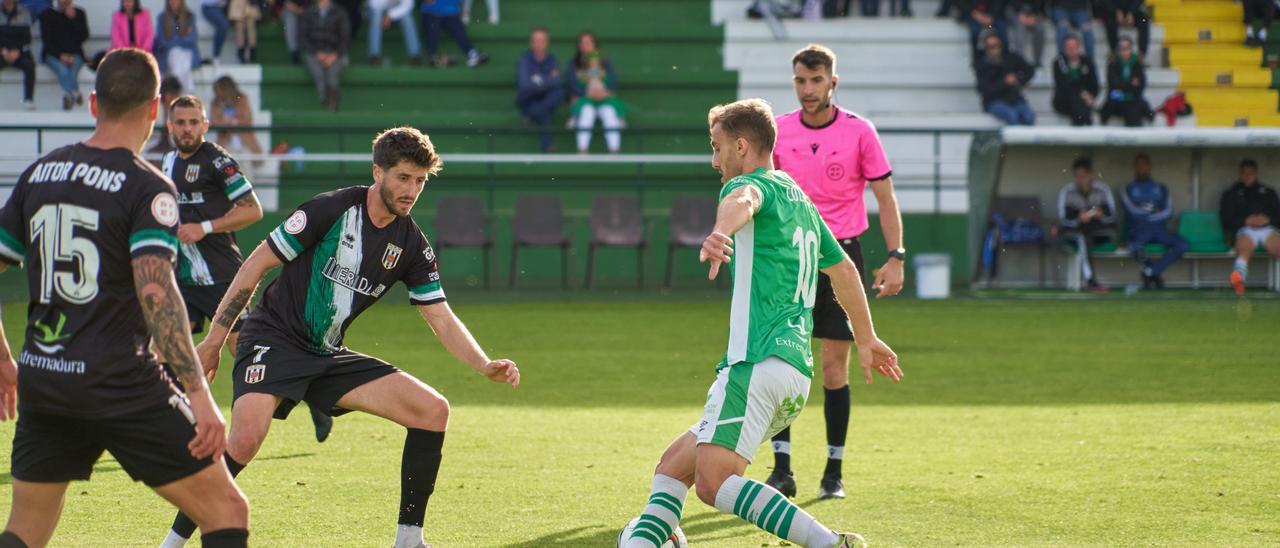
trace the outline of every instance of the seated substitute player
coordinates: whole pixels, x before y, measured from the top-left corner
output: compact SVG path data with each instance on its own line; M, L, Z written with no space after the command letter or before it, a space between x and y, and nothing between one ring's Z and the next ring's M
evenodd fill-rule
M1273 257L1280 258L1280 198L1275 190L1259 181L1257 162L1251 159L1243 159L1239 167L1239 180L1222 194L1220 205L1220 220L1229 243L1237 253L1229 280L1237 295L1244 295L1248 269L1248 262L1258 248L1263 248Z
M0 211L0 270L19 263L26 266L30 297L25 342L16 364L0 327L0 421L15 417L15 397L20 408L11 456L12 506L0 547L42 547L48 543L58 523L69 481L89 479L95 463L106 449L132 478L144 483L200 523L205 547L242 547L247 545L248 503L219 460L226 443L223 420L202 374L173 270L177 241L178 208L172 183L138 155L151 133L158 109L159 72L154 58L145 51L129 48L111 51L100 63L90 106L97 128L86 141L56 149L22 173L7 204ZM153 341L157 350L169 359L177 380L186 388L185 398L165 377L149 349Z
M801 189L783 171L772 170L776 128L770 107L757 98L711 108L709 119L714 167L722 173L722 186L714 231L704 241L700 259L711 262L710 277L714 280L722 263L733 267L733 287L728 348L709 393L701 421L670 444L655 471L650 498L624 546L631 548L660 547L678 525L688 488L696 483L697 497L720 511L737 515L768 532L800 546L826 548L862 545L862 538L854 533L834 533L770 486L742 477L760 444L793 422L806 404L813 372L810 332L819 271L827 273L854 326L860 362L869 383L874 369L896 381L902 377L894 352L876 336L859 273Z
M401 467L401 495L395 548L424 547L422 528L428 499L434 490L450 408L446 399L431 387L382 360L343 347L345 329L399 280L408 287L410 300L448 351L488 379L517 387L521 376L514 361L489 358L445 301L434 251L410 214L429 176L438 172L441 162L428 137L410 126L386 130L373 141L373 186L355 186L320 194L298 208L259 245L236 274L205 339L197 348L209 377L217 372L220 347L266 273L283 265L281 275L271 283L241 332L233 373L234 393L231 427L225 460L234 477L256 455L267 435L272 417L284 419L299 401L332 416L358 410L387 419L407 428ZM182 546L193 531L192 522L179 514L163 546Z
M193 95L181 95L168 104L167 128L177 148L163 155L162 170L174 183L177 189L180 219L178 231L179 251L177 275L193 333L203 332L205 319L212 320L218 306L243 260L234 232L251 226L263 217L262 209L249 181L243 174L237 161L221 146L204 139L210 127L203 102ZM310 409L318 441L325 441L332 427L332 418L314 409ZM225 347L234 356L237 341L246 313L233 324Z

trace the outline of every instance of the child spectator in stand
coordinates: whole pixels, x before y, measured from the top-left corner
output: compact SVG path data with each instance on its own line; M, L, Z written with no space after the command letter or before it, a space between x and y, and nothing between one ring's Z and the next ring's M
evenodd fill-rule
M610 153L619 153L621 145L621 131L626 106L616 97L617 83L616 73L610 60L600 53L595 35L587 30L579 35L576 53L573 60L574 75L571 81L572 105L572 120L578 131L576 136L578 152L584 154L588 152L595 122L598 117L604 129L607 148Z

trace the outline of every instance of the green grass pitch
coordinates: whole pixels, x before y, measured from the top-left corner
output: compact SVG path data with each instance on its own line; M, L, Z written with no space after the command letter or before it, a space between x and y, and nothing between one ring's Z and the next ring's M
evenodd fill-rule
M898 299L873 303L880 334L899 351L907 377L903 383L854 384L854 411L845 466L848 500L814 501L825 452L820 391L797 423L793 443L802 506L832 527L862 532L875 545L926 546L1202 545L1251 546L1280 545L1280 301L1103 299L1086 301L960 300L933 302ZM666 444L696 419L726 338L726 295L698 295L666 301L518 302L505 296L459 293L452 304L493 356L514 358L522 367L525 382L518 391L483 380L449 358L409 306L378 305L358 320L347 341L355 349L383 357L439 388L455 406L440 479L428 511L427 532L436 546L611 546L617 532L645 503L652 466ZM316 445L305 411L276 423L263 451L240 478L252 504L252 541L259 546L387 546L393 541L403 429L368 416L340 417L330 442ZM165 534L173 511L105 457L90 482L73 483L54 546L155 546ZM730 516L719 514L690 496L683 526L693 545L734 547L778 546L780 542ZM0 513L10 505L7 447L0 452ZM24 308L10 303L3 318L12 342ZM765 445L748 475L763 479L772 460ZM229 403L229 367L215 384L220 403ZM6 422L0 432L7 446L14 426Z

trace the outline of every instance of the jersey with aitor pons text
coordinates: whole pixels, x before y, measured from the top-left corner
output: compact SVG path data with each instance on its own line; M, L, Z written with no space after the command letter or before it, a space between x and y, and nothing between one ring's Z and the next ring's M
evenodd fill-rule
M17 357L19 368L19 405L24 409L73 416L107 417L132 412L156 402L151 396L170 392L149 350L150 336L136 294L131 260L151 253L172 262L177 246L178 207L172 183L134 152L121 148L105 150L77 144L56 149L22 172L6 205L0 211L0 260L10 265L22 264L27 275L30 298L24 344Z
M177 149L166 153L162 161L162 170L174 183L177 190L181 223L201 223L222 217L231 210L235 201L249 194L252 190L249 180L244 176L238 164L226 150L214 143L205 140L190 157L183 159ZM194 244L180 243L177 276L180 284L190 286L205 286L231 282L243 261L233 233L210 233Z
M819 269L830 267L846 259L846 255L809 198L784 171L760 169L729 180L721 190L721 200L740 187L753 186L762 198L759 209L748 223L733 235L733 252L730 264L733 280L728 348L717 369L745 362L758 363L771 356L782 359L810 378L813 374L813 361L810 346Z
M285 263L280 275L267 289L261 301L251 314L242 332L245 338L262 329L282 334L302 347L318 354L330 354L342 349L345 330L358 315L374 303L397 281L402 281L408 289L411 303L417 305L433 304L445 301L434 251L412 217L397 217L387 226L378 229L370 219L366 208L369 186L356 186L321 194L303 204L269 235L267 241L271 250Z
M835 236L841 239L857 237L868 229L868 221L864 193L867 184L885 180L893 173L874 124L849 111L833 106L836 112L830 122L819 127L804 124L802 108L777 117L777 140L774 151L775 168L786 172L808 195Z

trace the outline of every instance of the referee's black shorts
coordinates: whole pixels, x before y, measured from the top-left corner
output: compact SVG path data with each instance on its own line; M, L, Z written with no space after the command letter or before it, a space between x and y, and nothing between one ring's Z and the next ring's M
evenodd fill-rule
M829 276L823 273L819 273L815 303L813 311L814 328L812 335L815 338L853 341L853 336L849 320L836 299ZM863 257L859 241L857 237L839 240L841 246L854 263L864 281L866 280Z

